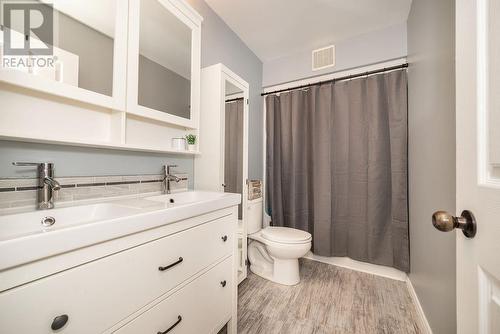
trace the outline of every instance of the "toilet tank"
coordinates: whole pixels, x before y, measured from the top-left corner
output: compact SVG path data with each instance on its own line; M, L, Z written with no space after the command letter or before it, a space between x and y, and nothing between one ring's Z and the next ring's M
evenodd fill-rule
M252 234L257 232L262 229L263 205L262 197L254 200L249 200L247 203L247 226L248 234Z

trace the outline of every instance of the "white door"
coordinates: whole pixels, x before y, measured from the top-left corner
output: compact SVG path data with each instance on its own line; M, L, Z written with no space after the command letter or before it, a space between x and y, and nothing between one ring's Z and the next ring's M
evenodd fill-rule
M500 333L500 0L456 0L456 104L457 146L457 214L469 209L475 216L477 223L477 235L471 239L467 238L457 228L457 326L459 334L496 334Z

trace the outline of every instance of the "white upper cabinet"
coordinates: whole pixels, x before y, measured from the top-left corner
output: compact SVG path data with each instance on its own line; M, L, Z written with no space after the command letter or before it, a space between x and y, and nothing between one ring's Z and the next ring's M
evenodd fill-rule
M125 110L127 45L128 6L127 1L113 0L90 1L86 0L53 0L30 4L28 8L8 8L6 3L2 9L10 22L2 22L3 28L0 32L0 81L30 89L115 110ZM25 22L25 14L30 9L30 20ZM32 29L25 33L24 28L27 22ZM41 26L39 30L33 27Z
M127 92L127 111L135 115L192 129L198 128L200 89L200 44L201 18L198 14L182 1L174 0L130 0L129 13L128 79Z
M202 17L183 0L54 0L49 1L41 0L36 6L40 6L42 13L48 7L47 13L53 16L53 38L37 35L33 29L28 33L24 32L24 16L12 11L9 22L3 22L4 27L0 32L0 82L25 88L112 110L122 111L126 114L170 126L187 129L198 129L200 102L200 42ZM32 46L49 46L51 52L42 58ZM26 47L26 55L13 55L12 49ZM19 66L19 59L36 59L36 61ZM8 34L10 42L4 45L3 34ZM47 66L47 62L53 62L53 66ZM54 11L49 10L52 2ZM30 22L32 28L36 22Z

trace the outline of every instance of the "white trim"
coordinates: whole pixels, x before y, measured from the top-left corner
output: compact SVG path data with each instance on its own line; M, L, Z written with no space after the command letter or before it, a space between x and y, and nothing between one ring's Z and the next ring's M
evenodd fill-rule
M248 163L249 159L248 154L249 114L249 84L242 78L223 64L219 64L220 66L222 86L221 109L221 153L221 164L222 180L224 180L225 134L225 117L226 83L228 82L240 89L243 94L243 159L242 163L243 167L242 176L242 227L241 232L243 259L247 258L247 233L248 219L247 211L248 201L248 186L247 182L248 178ZM240 276L238 274L238 284L247 277L247 266L244 265Z
M249 84L239 76L228 68L222 64L220 64L220 68L222 74L221 78L223 83L223 87L222 92L223 96L221 100L222 103L221 108L221 141L222 145L221 150L221 170L222 174L221 179L224 180L225 134L225 130L224 126L225 122L225 101L226 97L225 93L226 89L226 82L228 82L242 90L244 102L243 107L243 159L242 166L243 164L242 179L242 214L244 241L246 244L247 226L247 217L246 210L248 202L248 186L247 182L248 178L248 145L249 123L249 103L247 103L249 99ZM246 279L246 272L244 276ZM245 253L245 258L246 256L246 250Z
M308 259L341 267L378 276L400 281L407 281L407 274L397 269L385 266L372 264L364 262L357 261L346 257L325 257L316 255L311 252L309 252L303 257Z
M244 96L243 92L237 92L239 93L235 93L227 95L225 97L226 100L241 98L244 98Z
M263 140L262 144L263 160L262 159L263 164L262 166L263 170L262 184L262 188L263 214L262 212L263 218L263 227L267 227L270 225L271 217L267 214L266 209L266 157L267 151L266 142L267 138L266 129L266 122L267 110L266 105L265 98L262 99L263 105L263 118L262 116L263 122Z
M129 114L157 121L184 127L188 129L196 129L197 127L193 123L192 119L189 119L159 111L154 109L150 108L137 104L129 109L127 112Z
M409 277L408 277L406 281L407 287L410 294L410 296L414 304L419 317L421 328L424 332L424 334L433 334L432 330L421 305L415 290Z
M495 184L490 178L488 164L488 153L487 155L488 140L487 136L488 132L488 83L487 79L488 61L488 45L486 40L488 20L487 10L485 1L477 1L477 29L476 33L477 43L477 47L476 51L477 55L477 108L478 112L477 119L477 137L478 165L478 184L482 185Z
M490 281L482 268L478 265L478 269L479 305L479 334L486 334L491 333L491 326L490 311L488 306L490 303L491 290L491 286Z
M127 61L128 53L127 55L128 43L128 1L124 1L118 5L117 5L116 11L115 36L121 36L117 39L115 38L114 46L113 71L113 80L112 93L115 106L114 109L117 110L124 111L126 107L127 79Z
M228 67L221 63L220 63L216 65L219 66L221 71L228 75L234 82L235 86L241 86L237 88L239 88L243 90L249 90L249 84L243 79L234 72L228 68Z
M332 80L333 79L350 75L360 74L371 71L386 67L389 67L401 65L407 62L406 57L397 59L378 63L344 70L335 72L328 74L317 76L307 78L295 81L283 83L271 86L264 87L264 91L265 93L277 90L287 89L303 85L312 84L322 81Z
M243 100L244 98L243 113L244 117L243 122L243 151L242 192L242 208L246 208L247 202L247 186L246 182L248 178L248 151L249 113L249 106L247 102L249 98L249 86L246 82L233 72L223 65L221 63L221 68L223 85L223 89L222 91L224 95L221 100L223 104L221 107L221 141L222 143L221 152L224 152L225 147L225 131L224 127L225 121L225 101L226 97L225 92L226 82L229 82L243 91ZM221 170L222 174L221 179L224 180L224 153L221 156ZM246 216L245 210L242 210L242 218L245 227Z
M198 25L202 24L201 23L204 19L193 7L189 5L189 3L184 0L177 0L171 4L176 7L181 11L194 23ZM159 0L163 2L165 1L163 0Z
M89 104L110 109L121 110L119 101L115 101L113 97L60 82L48 80L48 79L23 72L15 70L0 70L0 82L4 82L8 84L25 88L72 100L78 101Z
M477 89L476 93L477 97L477 161L477 181L480 186L498 189L500 188L500 180L492 174L492 170L500 166L497 164L491 164L489 155L490 143L490 114L489 98L490 90L488 77L489 69L489 46L487 41L489 20L488 11L489 0L477 0L477 25L476 30L477 47L476 51L477 61Z

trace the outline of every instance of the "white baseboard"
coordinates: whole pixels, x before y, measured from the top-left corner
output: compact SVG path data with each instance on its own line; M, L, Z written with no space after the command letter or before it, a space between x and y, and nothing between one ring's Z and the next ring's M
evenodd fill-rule
M303 257L305 258L349 269L375 275L384 277L396 280L406 282L407 278L407 274L403 272L394 268L362 262L351 259L347 257L325 257L316 255L310 252Z
M417 311L421 325L421 327L424 332L424 334L433 334L432 330L426 317L414 288L409 277L407 277L406 281L408 289L409 292Z

